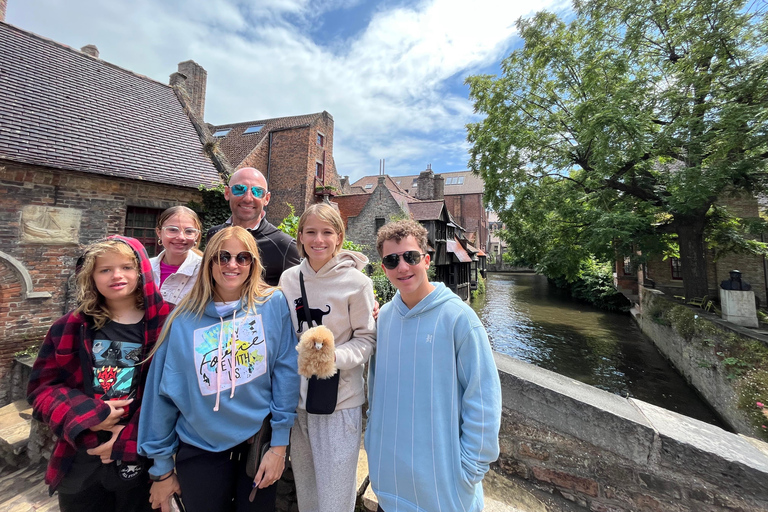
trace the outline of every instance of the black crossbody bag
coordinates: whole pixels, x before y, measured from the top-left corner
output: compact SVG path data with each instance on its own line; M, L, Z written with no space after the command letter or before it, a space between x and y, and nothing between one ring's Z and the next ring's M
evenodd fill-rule
M305 406L308 413L322 415L332 414L335 410L337 404L338 390L340 375L338 370L333 376L326 379L320 379L315 375L308 379L308 383ZM315 327L309 311L309 306L304 284L303 273L300 272L299 277L303 303L303 308L305 319L309 328Z

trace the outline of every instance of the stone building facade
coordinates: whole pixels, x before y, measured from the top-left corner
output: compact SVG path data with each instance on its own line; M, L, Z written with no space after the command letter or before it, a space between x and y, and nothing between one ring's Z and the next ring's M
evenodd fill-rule
M657 257L649 259L640 269L631 263L628 258L617 258L615 272L617 288L627 295L638 295L638 281L644 282L646 287L656 288L670 295L684 295L681 262L676 258L666 258ZM756 297L762 306L767 305L768 279L768 270L765 257L760 256L731 253L716 258L713 250L708 250L706 255L707 265L707 277L710 299L719 300L719 286L721 281L729 279L730 270L741 270L743 280L751 284ZM723 197L719 204L735 216L743 218L758 218L760 206L757 199L749 195Z
M111 234L125 234L142 240L151 256L156 250L155 222L158 214L167 207L201 200L198 186L221 183L220 169L226 170L226 163L207 150L207 130L187 103L189 95L183 88L184 76L179 76L175 88L102 61L94 47L79 51L0 22L0 68L3 72L0 94L0 203L0 380L6 376L14 353L39 344L52 322L72 307L75 291L72 285L76 261L85 245ZM7 403L7 390L0 385L0 405Z
M385 182L389 188L397 192L404 193L417 198L439 198L443 199L452 217L464 230L466 239L476 247L487 253L489 248L489 240L488 217L483 199L484 183L481 178L468 171L452 172L435 174L429 164L426 170L418 175L393 176ZM354 189L370 193L377 182L377 176L365 176L349 186L349 190Z

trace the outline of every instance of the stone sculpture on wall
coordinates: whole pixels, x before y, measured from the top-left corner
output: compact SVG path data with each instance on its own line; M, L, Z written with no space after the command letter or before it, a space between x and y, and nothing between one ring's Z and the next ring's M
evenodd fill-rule
M80 223L82 214L81 210L73 209L34 205L27 205L22 209L21 234L21 241L29 243L62 244L78 243Z

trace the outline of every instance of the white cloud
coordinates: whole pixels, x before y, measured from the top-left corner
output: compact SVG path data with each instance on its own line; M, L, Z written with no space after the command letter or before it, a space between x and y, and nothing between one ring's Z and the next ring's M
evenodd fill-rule
M362 0L171 0L149 0L97 2L82 0L9 0L7 22L77 48L96 43L103 59L165 83L180 61L193 59L208 70L206 120L215 124L328 111L335 119L334 157L340 173L354 178L378 172L378 160L385 157L390 174L415 174L432 161L452 165L451 169L432 166L436 172L464 169L467 157L464 125L472 120L472 110L464 88L455 86L467 75L499 62L511 48L515 19L541 9L557 0L535 0L525 3L506 0L437 0L390 8L383 2L374 10L369 24L348 40L322 46L313 41L308 28L325 14L359 5Z

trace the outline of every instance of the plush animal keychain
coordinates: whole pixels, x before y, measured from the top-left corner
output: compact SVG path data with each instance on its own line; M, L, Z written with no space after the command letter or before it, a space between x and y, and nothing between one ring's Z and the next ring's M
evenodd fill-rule
M296 348L298 352L298 373L303 376L310 378L314 375L321 379L326 379L331 377L336 374L337 370L335 363L335 346L333 333L326 326L320 325L308 330L301 335L300 340Z

